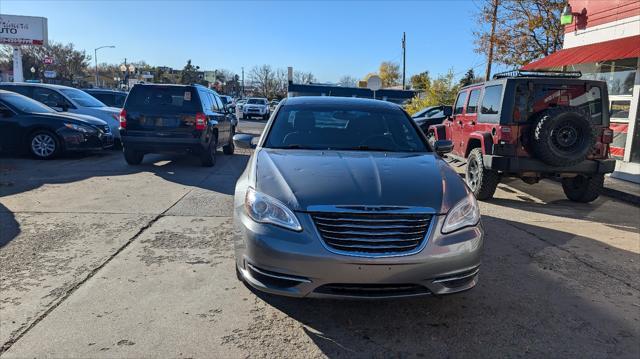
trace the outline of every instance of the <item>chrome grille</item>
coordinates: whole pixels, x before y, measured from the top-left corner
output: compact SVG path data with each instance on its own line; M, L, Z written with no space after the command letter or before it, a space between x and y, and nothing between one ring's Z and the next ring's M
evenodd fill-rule
M427 214L383 213L332 213L316 212L311 215L324 242L331 248L343 252L360 253L374 255L392 254L410 252L418 248L425 241L431 220L431 215Z

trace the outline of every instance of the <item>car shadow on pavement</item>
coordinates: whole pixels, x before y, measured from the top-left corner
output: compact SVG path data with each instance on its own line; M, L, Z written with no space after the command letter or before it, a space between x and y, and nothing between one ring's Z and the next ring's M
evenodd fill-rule
M20 225L16 220L15 216L12 212L0 203L0 249L7 244L17 236L21 232Z
M357 357L596 357L614 356L638 357L640 350L636 341L639 336L637 303L639 297L637 285L638 254L615 248L607 248L602 264L590 262L589 254L572 254L562 247L569 244L593 248L592 239L552 229L491 217L483 221L487 232L484 255L478 286L470 291L451 296L379 301L351 301L285 298L261 293L255 293L264 301L300 323L305 333L323 353L330 358Z
M614 228L630 232L638 232L638 219L640 215L640 208L629 204L619 202L606 196L602 196L592 203L580 203L571 201L565 198L560 183L545 181L535 185L529 185L517 180L503 181L499 186L500 189L509 192L519 191L523 194L514 193L516 198L494 198L486 202L491 204L532 213L542 214L560 218L565 218L596 222ZM626 209L620 213L620 208Z
M217 157L217 164L213 167L201 167L198 157L185 155L159 154L148 154L141 165L133 166L127 165L119 151L105 151L83 155L77 154L68 154L58 159L47 161L37 160L26 157L1 157L2 165L0 169L0 198L29 191L40 187L46 184L62 184L75 182L95 177L108 177L129 175L141 172L150 172L157 176L169 181L184 185L199 187L206 182L206 178L213 175L226 175L238 177L246 166L250 153L241 153L230 156L225 156L219 151ZM224 189L224 194L233 194L227 185ZM218 190L206 185L203 189Z
M119 151L104 151L90 154L70 154L54 160L46 161L32 159L28 157L16 157L0 156L0 213L1 227L0 248L12 241L20 232L19 226L11 209L7 208L9 201L18 206L25 197L12 197L49 185L60 185L100 178L106 178L113 181L116 177L134 175L144 172L152 174L167 181L202 190L196 196L214 196L218 194L233 195L236 181L246 166L250 153L241 153L230 156L226 156L219 152L216 167L202 167L197 157L181 155L147 155L140 166L128 166ZM84 186L84 192L79 192L79 196L91 194L91 189ZM99 212L105 209L99 204L95 204L93 211ZM71 196L77 188L71 187L65 192ZM40 194L30 193L27 195L36 200ZM121 188L112 184L114 192ZM118 183L127 183L125 179Z

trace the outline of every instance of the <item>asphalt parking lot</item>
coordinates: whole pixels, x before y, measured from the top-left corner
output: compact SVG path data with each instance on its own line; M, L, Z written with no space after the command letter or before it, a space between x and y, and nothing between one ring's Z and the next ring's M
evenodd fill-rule
M52 161L37 161L22 157L0 157L0 353L3 358L46 357L324 357L609 357L640 358L640 209L604 196L590 205L567 202L558 184L547 181L532 187L514 179L501 184L494 200L480 204L487 235L479 285L471 291L451 297L385 301L341 301L279 298L252 292L235 279L231 237L231 205L235 182L247 163L249 151L226 157L220 153L215 168L201 168L197 159L165 155L150 155L139 168L127 166L119 152L115 151L80 156L76 155ZM244 121L241 130L258 133L262 124Z

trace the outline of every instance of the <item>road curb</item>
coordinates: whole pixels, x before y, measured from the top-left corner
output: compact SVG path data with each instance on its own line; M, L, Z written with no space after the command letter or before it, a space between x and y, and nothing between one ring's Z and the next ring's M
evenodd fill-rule
M635 205L640 207L640 196L607 187L603 187L601 194L616 199L629 204Z

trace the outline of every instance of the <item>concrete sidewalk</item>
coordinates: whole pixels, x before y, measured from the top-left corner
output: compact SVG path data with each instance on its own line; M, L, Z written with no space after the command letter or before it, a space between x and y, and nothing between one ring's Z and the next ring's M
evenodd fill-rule
M610 177L611 176L605 176L605 180L604 185L603 194L607 196L615 198L622 201L636 205L640 205L640 184L635 183Z

